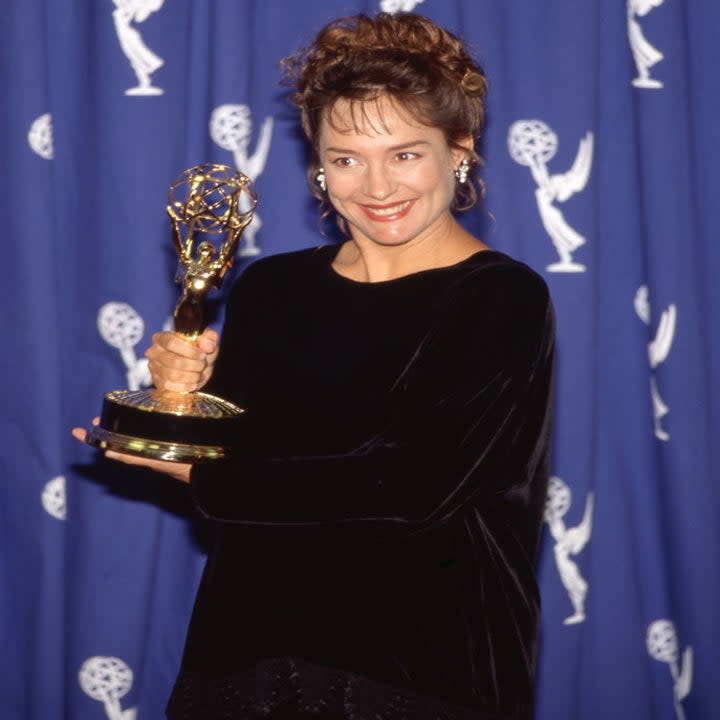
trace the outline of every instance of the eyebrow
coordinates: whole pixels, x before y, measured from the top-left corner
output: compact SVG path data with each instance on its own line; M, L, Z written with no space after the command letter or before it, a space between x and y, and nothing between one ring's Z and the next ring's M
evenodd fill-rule
M386 150L391 151L399 151L414 147L421 145L425 145L426 146L430 144L428 141L422 140L418 140L409 142L391 146ZM352 149L333 146L326 148L326 152L332 152L352 154L356 152L356 151Z

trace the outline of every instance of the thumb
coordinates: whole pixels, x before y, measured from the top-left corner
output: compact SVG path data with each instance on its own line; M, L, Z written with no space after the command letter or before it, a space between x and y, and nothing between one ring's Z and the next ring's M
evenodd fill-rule
M218 333L214 330L210 328L206 328L198 338L197 343L198 348L207 354L211 354L217 349L218 341Z

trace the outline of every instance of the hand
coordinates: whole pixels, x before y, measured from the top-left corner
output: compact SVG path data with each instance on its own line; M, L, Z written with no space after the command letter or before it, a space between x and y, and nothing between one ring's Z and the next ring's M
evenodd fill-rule
M160 332L153 335L152 344L145 353L149 361L148 366L156 389L177 392L191 392L199 389L205 385L211 377L218 352L218 333L208 328L193 342L174 332Z
M120 452L112 451L104 451L105 457L128 464L142 466L163 474L185 483L190 483L190 472L193 465L186 463L178 463L151 459ZM85 443L87 433L84 428L76 427L72 429L72 435L81 442ZM93 425L99 425L99 418L95 417L92 422Z

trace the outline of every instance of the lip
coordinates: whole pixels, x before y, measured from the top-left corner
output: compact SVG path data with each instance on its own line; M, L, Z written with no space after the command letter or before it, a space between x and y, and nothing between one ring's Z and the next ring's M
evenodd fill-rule
M360 207L368 218L377 222L388 222L397 220L407 216L416 201L412 199L398 202L389 203L382 205L378 205L360 204ZM398 207L398 211L387 214L387 210Z

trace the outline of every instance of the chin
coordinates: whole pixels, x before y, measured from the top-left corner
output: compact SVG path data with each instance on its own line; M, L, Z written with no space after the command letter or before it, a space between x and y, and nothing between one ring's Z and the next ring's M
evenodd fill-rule
M385 247L395 247L405 245L410 243L415 239L416 235L408 236L404 236L392 237L372 235L365 235L369 240L378 245Z

